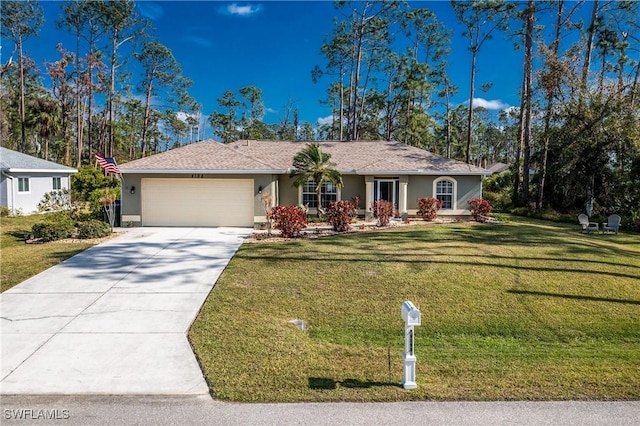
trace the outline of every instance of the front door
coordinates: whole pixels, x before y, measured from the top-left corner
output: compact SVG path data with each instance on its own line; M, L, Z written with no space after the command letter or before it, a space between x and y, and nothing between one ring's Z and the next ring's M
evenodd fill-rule
M393 178L389 179L376 179L375 182L376 192L375 197L375 201L381 200L385 200L391 202L397 209L398 205L399 179Z

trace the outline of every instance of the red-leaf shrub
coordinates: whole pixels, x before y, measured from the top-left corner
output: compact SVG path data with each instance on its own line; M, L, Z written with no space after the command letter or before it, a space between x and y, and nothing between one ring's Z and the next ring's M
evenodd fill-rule
M437 218L437 213L442 206L442 202L436 198L430 197L425 198L417 198L418 208L417 215L421 217L426 221L431 221Z
M474 219L478 222L486 222L488 219L488 217L492 210L492 205L490 201L482 198L474 198L469 201L470 206L472 215Z
M331 202L326 210L325 215L328 221L333 227L334 230L338 232L344 232L349 230L351 222L356 210L356 204L352 201L340 200L342 201Z
M288 238L292 238L300 236L300 231L306 227L307 219L305 212L300 208L296 206L277 206L272 208L271 212L271 216L274 222L274 226L276 229L280 229L283 237Z
M378 220L378 227L384 227L389 225L390 218L394 211L394 206L391 202L384 200L379 200L372 203L372 208L373 214Z

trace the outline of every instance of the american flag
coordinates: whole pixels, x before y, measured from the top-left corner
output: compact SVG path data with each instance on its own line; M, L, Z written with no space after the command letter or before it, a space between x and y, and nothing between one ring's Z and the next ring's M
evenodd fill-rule
M104 157L101 155L96 153L95 156L97 160L101 167L109 173L118 174L120 174L120 172L116 162L114 158L110 157Z

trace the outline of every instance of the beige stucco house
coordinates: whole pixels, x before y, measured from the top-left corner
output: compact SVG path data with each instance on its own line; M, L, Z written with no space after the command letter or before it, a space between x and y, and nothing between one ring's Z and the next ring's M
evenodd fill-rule
M120 165L124 179L121 204L122 223L146 226L253 226L255 222L265 222L265 213L262 201L263 194L270 193L274 205L308 205L311 213L316 211L316 199L313 184L298 188L294 187L289 176L294 156L306 146L305 142L287 141L241 140L230 144L223 144L213 141L200 142ZM399 214L416 215L418 197L437 197L444 203L439 215L469 215L468 200L482 196L482 180L490 171L440 156L398 142L380 141L320 141L321 149L332 155L331 159L343 176L344 186L340 189L329 183L322 188L322 204L360 196L359 213L365 215L370 212L372 201L383 199L393 202Z

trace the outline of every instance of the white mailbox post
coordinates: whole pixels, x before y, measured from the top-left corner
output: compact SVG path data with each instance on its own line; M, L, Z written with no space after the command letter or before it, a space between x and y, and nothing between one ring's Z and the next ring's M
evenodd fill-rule
M413 303L409 301L404 301L401 307L401 316L405 323L405 343L403 380L402 384L404 389L414 389L417 387L416 380L416 359L414 351L414 326L421 326L421 315L419 309L416 308Z

